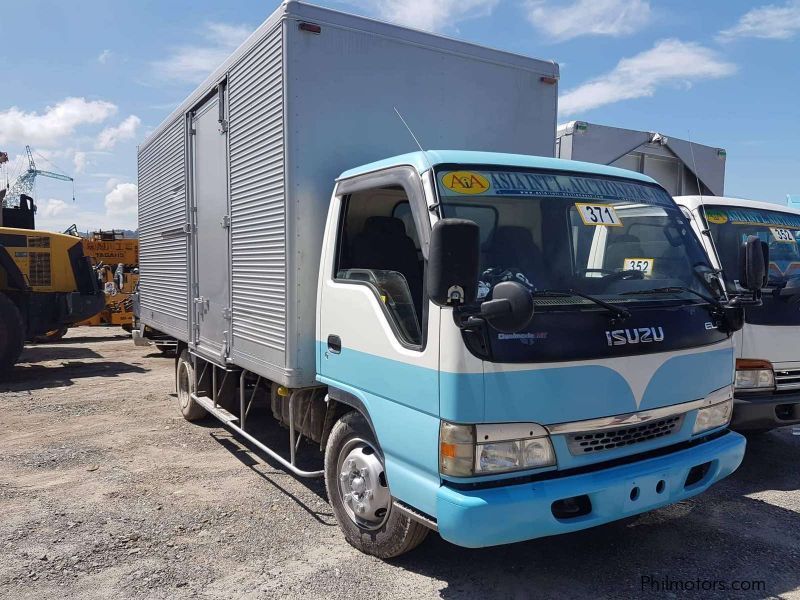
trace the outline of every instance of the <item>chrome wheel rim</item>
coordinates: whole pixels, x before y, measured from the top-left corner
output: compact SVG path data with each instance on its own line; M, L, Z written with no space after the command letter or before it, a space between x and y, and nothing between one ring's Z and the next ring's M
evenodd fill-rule
M358 438L348 440L340 453L337 470L338 476L338 488L341 502L350 519L360 528L370 530L378 529L384 524L388 516L391 503L391 497L386 481L383 463L379 453L368 441Z
M190 398L190 387L189 370L186 364L181 361L178 370L178 394L180 405L182 410L185 410L189 404Z

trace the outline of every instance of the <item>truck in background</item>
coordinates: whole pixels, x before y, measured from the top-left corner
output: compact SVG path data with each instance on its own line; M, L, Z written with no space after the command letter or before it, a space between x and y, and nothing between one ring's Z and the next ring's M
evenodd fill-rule
M720 196L724 195L724 184L727 153L724 149L695 143L688 140L649 131L640 131L608 126L582 121L573 121L557 127L556 156L560 158L609 165L631 170L648 175L657 181L673 196L698 194Z
M727 429L732 408L733 334L741 324L741 308L726 303L721 283L681 210L653 179L630 171L553 159L558 65L295 2L286 2L149 137L139 148L140 326L177 338L176 384L180 409L188 421L210 415L299 477L324 477L333 512L349 544L384 558L408 552L433 529L451 543L472 547L507 543L587 528L695 496L739 467L745 439ZM760 241L746 241L741 282L759 289L764 269ZM288 456L261 440L256 431L269 418L288 428ZM402 152L414 142L394 109L406 117L420 143L456 150ZM627 265L639 256L659 256L655 269ZM308 461L312 445L322 451L322 469Z
M654 132L629 130L580 121L574 121L558 127L557 154L562 157L604 164L623 165L630 169L649 174L670 192L689 218L714 267L724 273L727 294L734 299L744 291L738 283L740 243L751 236L757 237L769 247L768 277L760 305L748 305L745 310L745 325L736 335L737 363L733 428L753 432L800 423L800 270L800 254L797 241L800 234L800 209L778 204L724 197L725 150L695 143Z
M723 197L682 196L674 199L689 212L694 229L702 241L715 267L723 272L728 294L733 297L743 293L738 278L740 256L737 244L751 236L756 236L769 247L768 277L760 306L748 306L745 310L745 326L735 335L737 351L734 411L732 427L744 431L757 432L800 423L800 210L772 203Z

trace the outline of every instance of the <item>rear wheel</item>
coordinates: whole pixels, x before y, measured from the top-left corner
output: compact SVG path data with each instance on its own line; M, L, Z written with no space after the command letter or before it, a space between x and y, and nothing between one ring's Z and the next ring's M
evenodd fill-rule
M6 294L0 293L0 372L10 369L17 361L24 347L25 327L21 313L14 302Z
M363 416L355 411L343 416L334 426L328 439L325 456L325 479L328 496L338 522L348 542L360 551L382 558L391 558L409 551L421 543L429 532L428 528L396 510L392 510L392 500L385 474L383 457L372 432Z
M176 384L179 407L184 418L189 421L193 421L201 419L205 417L207 413L190 395L195 392L195 383L194 370L188 350L184 349L181 353L176 362Z

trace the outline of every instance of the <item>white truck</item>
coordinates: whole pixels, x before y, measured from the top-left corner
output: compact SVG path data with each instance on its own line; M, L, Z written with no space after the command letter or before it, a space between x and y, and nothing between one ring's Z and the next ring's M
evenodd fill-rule
M745 311L745 326L736 334L737 362L733 429L754 432L800 423L800 271L800 252L797 245L800 232L800 209L771 203L724 197L725 160L727 155L724 149L699 144L657 132L637 131L574 120L558 127L557 156L624 167L650 175L671 192L678 204L684 208L714 267L724 273L728 296L735 297L743 292L738 280L740 243L752 235L769 246L768 277L760 305L749 305Z
M324 477L333 510L348 542L363 551L387 558L412 549L433 529L452 543L475 548L573 531L636 514L699 494L739 467L745 448L744 437L729 431L734 363L733 334L741 324L741 309L725 302L721 285L682 211L653 179L625 170L553 159L558 65L294 2L286 2L143 143L139 151L140 298L137 337L146 328L179 340L176 381L180 410L189 421L210 415L299 477ZM747 286L764 277L760 243L746 242L741 281ZM628 268L629 238L639 231L643 238L637 255L666 257L651 274ZM288 453L279 452L258 433L275 420L287 428ZM421 144L448 149L407 152L416 143L397 113L403 115Z
M768 277L760 306L748 306L745 311L745 325L735 336L737 350L734 410L732 427L743 431L758 432L800 423L800 210L773 203L724 197L681 196L674 199L689 212L693 227L700 237L715 267L724 273L729 295L734 296L742 292L737 276L740 257L737 245L750 236L756 236L769 247Z

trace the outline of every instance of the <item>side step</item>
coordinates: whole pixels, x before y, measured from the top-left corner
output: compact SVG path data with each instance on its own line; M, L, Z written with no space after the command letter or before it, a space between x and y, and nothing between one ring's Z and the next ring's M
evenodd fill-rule
M199 396L193 393L192 392L191 398L203 407L205 410L224 423L237 425L239 421L239 417L236 416L220 406L215 406L213 400L206 396Z

